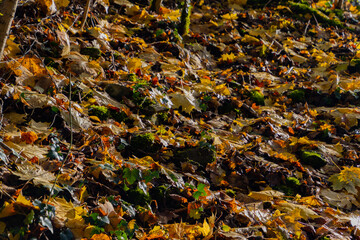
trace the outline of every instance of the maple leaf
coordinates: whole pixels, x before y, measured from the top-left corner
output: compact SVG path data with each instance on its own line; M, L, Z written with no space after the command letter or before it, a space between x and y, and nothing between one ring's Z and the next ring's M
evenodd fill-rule
M28 162L25 163L17 166L17 171L14 171L13 174L20 177L21 180L28 181L32 180L35 186L36 185L42 185L50 189L52 187L53 183L51 183L55 180L55 176L51 173L47 171L46 171L40 166L35 164L31 164Z
M209 235L211 231L211 227L210 226L207 222L205 218L202 226L203 227L201 227L198 229L204 237L208 236Z
M340 190L345 189L346 191L355 195L357 195L358 192L357 187L360 187L360 168L354 167L344 167L344 168L340 173L332 175L329 179L330 182L332 182L332 186L334 190Z

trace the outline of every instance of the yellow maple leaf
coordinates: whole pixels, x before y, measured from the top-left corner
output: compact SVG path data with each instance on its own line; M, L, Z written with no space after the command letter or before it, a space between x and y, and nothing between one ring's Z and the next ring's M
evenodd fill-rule
M168 19L169 19L174 22L179 21L179 19L181 15L180 9L176 9L178 10L172 10L162 15L163 18Z
M228 20L236 20L238 18L237 14L233 13L228 13L224 15L222 15L222 17L223 19Z
M10 36L7 40L6 45L7 46L4 50L4 55L7 55L9 57L15 57L15 55L21 52L20 47L19 49L19 44L14 43L13 41L15 38L14 36Z
M28 200L20 193L16 200L16 203L19 204L20 204L24 206L32 207L34 205L31 203L32 202Z
M340 173L332 175L329 179L330 182L332 182L332 186L334 190L340 190L344 188L348 192L357 195L358 192L357 187L360 187L360 168L354 167L344 167L344 168Z
M207 222L205 218L204 221L203 226L198 229L204 237L208 236L210 234L211 230L210 226Z
M306 197L303 197L298 200L299 204L300 203L306 204L310 206L317 207L322 206L321 202L315 197L317 196L310 196Z
M237 57L236 57L234 53L227 54L226 52L226 54L222 54L220 58L219 57L218 61L223 62L231 62L235 61Z
M47 74L47 72L45 68L41 67L42 66L42 62L39 58L33 57L24 57L21 61L20 59L20 63L34 75Z
M226 86L226 84L223 84L216 86L214 89L216 93L228 96L231 95L230 91Z
M3 218L15 215L16 213L14 209L14 207L13 203L5 202L0 213L0 218Z
M5 232L6 224L5 222L0 222L0 234L3 234Z
M131 72L135 72L136 69L140 69L142 65L142 63L141 59L137 58L130 58L132 59L128 60L127 65L128 70Z
M155 162L151 156L146 156L142 158L129 158L129 161L133 163L138 164L145 167L149 167Z

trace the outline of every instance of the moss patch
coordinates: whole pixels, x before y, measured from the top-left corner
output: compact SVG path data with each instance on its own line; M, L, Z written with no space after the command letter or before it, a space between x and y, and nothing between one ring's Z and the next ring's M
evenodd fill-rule
M194 148L190 148L182 150L176 152L174 156L175 161L179 163L179 162L192 161L197 163L204 167L209 163L214 162L216 159L216 154L215 150L210 147L205 145L206 146L199 146Z
M89 57L95 58L99 58L101 56L101 52L100 49L92 47L88 47L86 48L82 48L80 51L81 54L91 56Z
M250 99L258 105L264 105L264 96L261 92L254 90L250 92Z
M329 26L336 26L342 28L344 28L344 26L339 19L335 18L336 19L330 19L327 15L320 11L316 9L310 7L308 4L291 2L292 1L289 2L290 8L294 14L310 14L315 16L318 22L324 23L325 24Z
M302 89L296 89L298 90L294 90L288 93L288 97L292 99L293 102L297 103L301 102L305 102L305 91Z
M301 154L300 159L301 163L309 165L316 169L319 169L327 164L327 161L318 153L310 151L303 151Z
M109 118L109 112L107 107L103 106L101 106L91 105L89 109L89 115L91 116L95 116L99 118L101 120L105 120Z

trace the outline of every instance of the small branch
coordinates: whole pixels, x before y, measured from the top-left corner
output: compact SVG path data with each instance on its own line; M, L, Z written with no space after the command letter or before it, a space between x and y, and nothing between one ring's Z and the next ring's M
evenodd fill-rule
M89 12L90 8L91 0L87 0L87 1L84 14L83 16L81 25L80 30L83 30L84 27L87 19L87 16Z

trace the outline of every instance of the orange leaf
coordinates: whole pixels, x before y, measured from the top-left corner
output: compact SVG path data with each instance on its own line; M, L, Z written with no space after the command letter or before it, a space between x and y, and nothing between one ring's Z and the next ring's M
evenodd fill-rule
M35 142L38 138L37 134L35 132L29 131L31 132L22 132L21 135L21 141L25 141L27 145L28 144L31 144Z
M105 234L101 233L102 234L97 234L93 235L91 239L89 240L111 240L111 238Z

